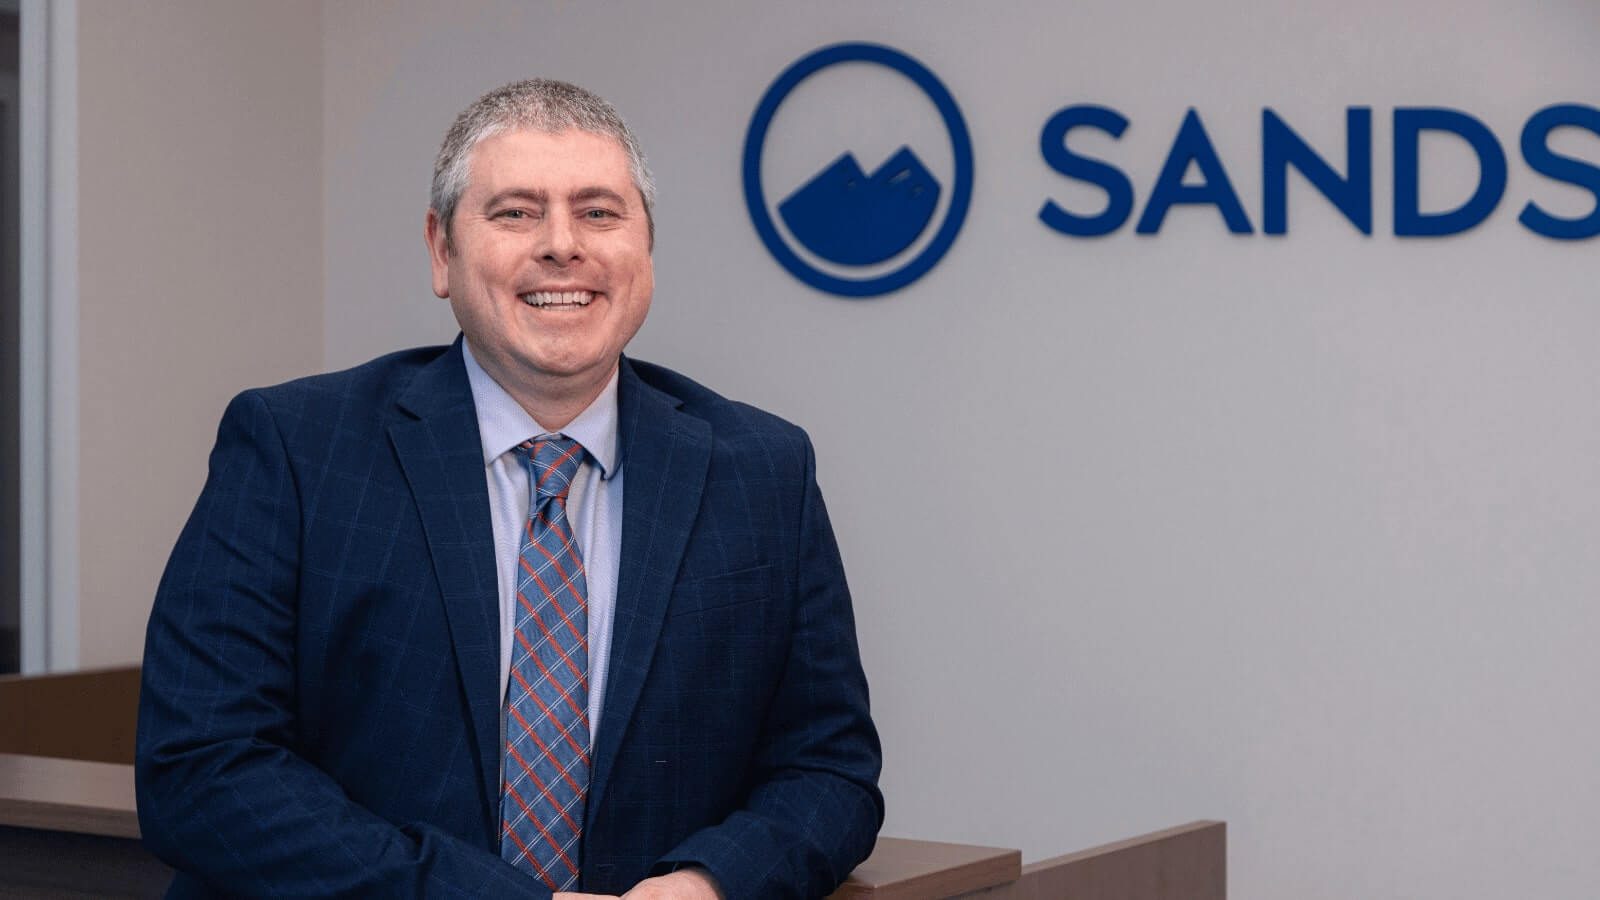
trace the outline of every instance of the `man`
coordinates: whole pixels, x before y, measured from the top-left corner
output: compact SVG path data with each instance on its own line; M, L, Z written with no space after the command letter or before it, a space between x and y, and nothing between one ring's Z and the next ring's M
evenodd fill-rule
M464 334L450 347L402 351L351 370L240 394L225 412L204 490L165 571L148 630L139 726L138 800L145 843L181 871L171 895L569 897L580 891L631 898L823 897L869 852L882 817L879 742L870 721L847 588L802 431L666 370L621 356L652 302L652 185L636 143L608 103L569 84L531 80L491 92L462 113L443 142L425 227L436 294L448 298Z

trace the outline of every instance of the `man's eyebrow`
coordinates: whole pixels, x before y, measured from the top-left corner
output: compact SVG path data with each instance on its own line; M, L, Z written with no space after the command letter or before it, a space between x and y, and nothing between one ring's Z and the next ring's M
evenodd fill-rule
M499 192L491 196L485 203L485 208L491 208L509 200L519 200L539 204L547 204L548 196L546 192L538 189L520 188L511 188Z
M569 200L574 204L599 200L608 202L626 208L628 205L626 199L620 194L608 188L597 186L578 189L569 196Z

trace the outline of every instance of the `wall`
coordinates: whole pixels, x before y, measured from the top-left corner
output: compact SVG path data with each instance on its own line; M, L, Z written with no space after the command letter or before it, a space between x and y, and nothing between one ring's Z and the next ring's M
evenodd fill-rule
M887 759L888 833L1022 847L1030 859L1204 816L1230 821L1232 895L1243 899L1589 897L1600 878L1599 727L1591 716L1600 522L1596 245L1536 238L1515 220L1527 199L1579 216L1593 199L1530 173L1517 154L1518 130L1535 109L1562 100L1600 106L1599 10L1588 2L1281 2L873 3L644 5L478 1L451 5L330 3L324 7L325 361L331 367L455 335L446 305L430 295L420 234L431 158L452 115L486 88L539 73L575 80L613 99L641 135L661 182L655 311L632 349L807 426L851 576ZM755 102L781 69L818 46L841 40L881 40L919 57L953 90L974 133L979 173L968 223L945 261L914 287L874 301L846 301L808 289L775 265L751 229L740 188L740 150ZM1159 235L1066 239L1035 219L1047 197L1092 212L1099 196L1053 173L1039 158L1039 129L1053 111L1075 102L1112 105L1133 122L1121 141L1082 136L1082 147L1127 169L1142 203L1187 107L1199 109L1258 231L1261 225L1260 113L1271 105L1342 170L1345 107L1374 108L1375 232L1363 237L1300 179L1291 184L1292 233L1280 238L1230 236L1213 208L1176 208ZM1396 106L1459 107L1487 122L1512 160L1507 199L1485 225L1449 240L1399 240L1391 231L1390 111ZM1471 160L1445 139L1428 145L1423 199L1435 210L1472 184ZM1600 160L1600 142L1578 134L1570 152ZM866 128L896 121L843 104Z
M171 545L198 494L219 416L231 394L319 369L322 362L321 14L317 3L172 0L131 4L108 0L82 0L79 4L80 516L80 664L89 667L138 661L153 593Z

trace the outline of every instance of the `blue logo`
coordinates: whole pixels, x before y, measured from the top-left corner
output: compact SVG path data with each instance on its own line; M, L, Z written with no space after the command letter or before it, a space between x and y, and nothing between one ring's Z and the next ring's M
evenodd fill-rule
M780 74L761 99L746 137L743 160L743 180L747 207L759 236L777 261L793 275L817 289L845 297L861 298L882 295L910 284L930 270L950 248L962 226L969 205L973 179L972 147L966 124L951 94L927 68L907 55L883 45L848 43L825 47L802 58ZM938 111L950 140L954 169L947 210L932 238L909 260L884 272L856 277L832 273L804 259L782 236L768 206L760 175L766 139L775 114L796 87L815 73L837 64L852 62L881 65L906 77L924 93ZM777 204L777 212L790 235L808 254L842 269L880 267L910 250L931 227L944 188L909 146L903 146L869 174L848 150Z

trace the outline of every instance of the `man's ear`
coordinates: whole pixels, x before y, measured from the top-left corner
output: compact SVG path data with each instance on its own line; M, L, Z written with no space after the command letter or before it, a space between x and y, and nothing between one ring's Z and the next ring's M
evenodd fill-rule
M428 247L432 276L432 290L440 298L449 298L449 287L448 268L450 252L448 233L436 211L431 208L427 211L425 225L425 240Z

